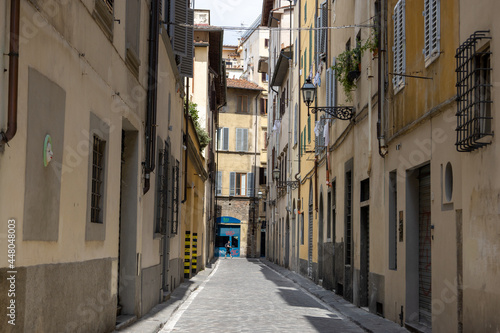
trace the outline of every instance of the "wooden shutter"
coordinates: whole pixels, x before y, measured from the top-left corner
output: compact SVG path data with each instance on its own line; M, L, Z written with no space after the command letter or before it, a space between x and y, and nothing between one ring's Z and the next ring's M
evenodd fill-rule
M238 128L236 130L236 150L239 151L248 151L248 129L244 129Z
M322 30L320 42L320 53L326 55L327 53L327 48L328 28L327 30L328 24L328 2L326 1L321 4L321 24Z
M424 0L424 10L423 14L424 18L424 48L423 52L426 60L439 54L440 44L440 0Z
M230 189L229 194L230 196L234 196L235 194L235 180L236 176L235 172L230 172Z
M248 197L253 197L254 195L254 173L248 173L247 176L247 184L248 192L247 190Z
M217 180L216 182L217 194L220 195L222 194L222 171L217 171Z
M327 107L332 106L331 101L331 74L333 71L333 69L329 68L326 71L326 84L325 82L326 88L326 105Z
M405 0L399 0L394 9L394 14L393 18L394 24L394 35L393 58L393 70L395 74L404 74L406 70L405 61ZM400 89L404 87L405 81L404 76L398 75L393 75L393 88L395 92L399 91Z
M297 144L298 136L298 105L296 102L295 107L294 124L294 145Z
M223 140L222 146L222 150L229 150L229 128L223 128L223 132L222 136Z
M188 8L187 15L187 24L190 26L186 28L187 38L185 43L186 45L186 56L181 58L181 63L179 67L179 71L182 76L186 77L193 78L194 47L194 10Z
M172 40L172 46L175 54L183 57L187 57L187 45L186 40L188 39L187 26L182 26L188 22L188 0L170 0L170 22L169 34Z

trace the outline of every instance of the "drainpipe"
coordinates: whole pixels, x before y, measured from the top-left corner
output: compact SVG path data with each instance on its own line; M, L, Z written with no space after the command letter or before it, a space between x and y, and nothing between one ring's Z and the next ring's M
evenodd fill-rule
M372 125L371 127L372 119L372 79L373 77L372 72L371 61L370 59L370 64L367 70L368 82L368 137L368 172L367 170L368 176L370 176L372 167Z
M8 120L6 132L0 132L0 137L1 139L0 144L7 143L14 137L17 131L17 115L18 83L19 52L19 33L20 11L20 0L11 0L10 28L9 71L9 81L8 104Z
M157 100L158 57L159 31L159 0L152 0L150 23L149 50L149 65L148 80L147 103L147 109L145 133L146 145L146 159L144 163L145 179L143 191L144 195L150 190L150 173L154 171L155 167L156 145L156 130Z
M383 107L384 102L385 82L385 61L386 49L382 50L382 46L386 47L386 42L382 43L382 39L385 35L385 27L382 23L382 18L386 19L382 16L382 11L386 8L386 4L387 0L381 0L379 3L378 13L377 13L379 25L378 34L378 47L379 51L378 66L378 112L377 129L377 133L379 150L379 154L383 159L387 153L382 151L382 150L386 145L382 127L384 122ZM382 70L382 66L384 66L384 70ZM381 30L384 28L384 31Z
M298 191L298 197L297 195L299 205L296 206L299 211L302 210L301 193L301 188L300 183L301 179L300 174L301 176L301 152L300 154L301 149L300 145L303 143L299 142L298 166L298 171L293 178L299 182ZM298 72L298 83L299 87L298 88L299 92L298 101L299 109L301 104L301 93L300 88L301 80L300 69ZM301 51L300 50L301 40L301 30L299 29L297 34L298 36L298 41L297 50ZM299 141L300 141L301 119L300 111L299 111L298 122ZM301 17L301 7L299 4L298 9L298 27L300 27Z
M184 167L185 172L184 183L184 197L182 201L181 202L183 205L187 200L187 196L188 172L187 167L188 169L188 153L187 149L188 145L188 133L189 127L188 129L189 122L188 124L189 118L189 78L186 77L186 85L185 108L185 114L184 112L186 126L185 130L184 139L185 160Z

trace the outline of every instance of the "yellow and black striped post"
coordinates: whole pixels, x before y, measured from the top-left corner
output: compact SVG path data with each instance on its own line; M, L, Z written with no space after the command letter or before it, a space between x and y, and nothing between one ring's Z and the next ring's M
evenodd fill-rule
M190 250L191 236L190 231L186 231L185 242L185 248L184 267L184 278L189 278L190 276Z
M192 259L192 266L191 266L193 275L194 274L196 274L197 270L197 233L193 233L193 240Z

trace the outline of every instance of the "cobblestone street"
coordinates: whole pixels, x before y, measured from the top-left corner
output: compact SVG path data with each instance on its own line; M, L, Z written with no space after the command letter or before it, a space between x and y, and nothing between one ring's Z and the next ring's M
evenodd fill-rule
M191 296L160 332L364 332L361 329L302 290L295 284L259 261L250 261L243 259L222 259L213 274Z
M161 332L297 332L408 332L394 323L357 308L331 292L326 291L309 280L265 260L249 260L242 258L221 259L215 264L213 269L202 272L191 281L185 283L185 291L157 309L152 315L123 330L128 333L143 332L157 332L162 325ZM184 296L182 301L176 301L175 298ZM318 297L326 301L321 301Z

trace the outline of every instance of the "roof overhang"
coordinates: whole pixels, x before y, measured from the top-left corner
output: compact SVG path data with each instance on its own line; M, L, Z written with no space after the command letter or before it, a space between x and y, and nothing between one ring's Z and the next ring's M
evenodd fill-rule
M281 86L285 77L286 77L289 67L288 59L292 59L293 55L293 53L290 48L286 48L281 52L275 67L272 79L270 85L273 86Z

